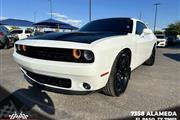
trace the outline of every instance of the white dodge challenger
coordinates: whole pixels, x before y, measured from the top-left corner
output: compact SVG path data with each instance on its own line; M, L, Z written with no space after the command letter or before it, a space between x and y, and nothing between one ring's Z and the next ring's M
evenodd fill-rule
M131 73L132 69L133 70L142 64L153 65L155 60L156 38L152 31L141 21L133 18L110 18L106 19L96 20L87 24L80 29L76 32L66 33L52 33L26 39L16 42L13 57L14 55L14 60L18 63L27 81L31 84L42 88L43 89L53 91L59 91L65 93L82 94L87 93L98 90L102 90L106 94L112 96L118 96L126 90Z

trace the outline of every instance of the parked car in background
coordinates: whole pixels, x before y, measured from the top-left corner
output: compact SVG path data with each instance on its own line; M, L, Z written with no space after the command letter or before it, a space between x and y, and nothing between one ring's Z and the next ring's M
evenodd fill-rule
M8 48L13 46L15 42L15 39L14 38L9 31L5 26L1 25L0 28L0 48L8 49Z
M57 91L80 93L88 93L97 90L102 90L106 94L112 96L118 96L126 90L131 73L131 71L138 67L139 65L144 64L149 66L153 65L155 60L156 44L156 38L153 32L141 21L136 19L130 18L111 18L107 19L96 20L91 22L87 24L78 31L69 33L51 33L15 42L15 47L13 56L15 61L20 65L21 69L25 76L26 80L30 82L31 84L36 85L48 90Z
M166 47L167 43L167 39L164 34L156 34L157 40L157 46L160 47Z
M32 36L45 35L43 34L53 33L57 31L41 31L41 32L36 30L34 31Z
M177 37L175 36L168 36L167 39L167 44L173 44L177 42Z
M31 36L32 35L32 31L23 29L14 29L10 31L11 33L15 38L19 40L27 38Z

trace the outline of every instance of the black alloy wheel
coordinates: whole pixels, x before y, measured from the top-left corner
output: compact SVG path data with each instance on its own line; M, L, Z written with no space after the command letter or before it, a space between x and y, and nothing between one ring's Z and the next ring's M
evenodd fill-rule
M114 77L115 85L114 83L115 91L116 95L118 96L126 90L128 82L130 78L131 69L130 68L130 58L127 54L123 53L120 57L116 66L116 71Z
M130 57L127 53L122 51L117 57L112 67L112 68L108 81L106 85L103 89L103 91L106 95L115 96L119 96L126 90L131 73L130 62Z

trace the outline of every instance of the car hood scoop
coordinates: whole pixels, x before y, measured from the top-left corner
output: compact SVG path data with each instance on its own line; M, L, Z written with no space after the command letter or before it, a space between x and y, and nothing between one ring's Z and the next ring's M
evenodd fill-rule
M43 40L47 40L62 41L74 42L85 43L89 44L99 39L101 39L107 37L119 35L122 35L119 33L115 33L99 32L70 32L68 33L51 33L43 35L30 38L32 40L39 40L37 39Z

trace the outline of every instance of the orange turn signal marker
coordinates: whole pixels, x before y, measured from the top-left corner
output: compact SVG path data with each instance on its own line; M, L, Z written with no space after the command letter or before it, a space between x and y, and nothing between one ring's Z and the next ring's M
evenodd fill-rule
M110 73L108 72L106 72L100 75L102 77Z

